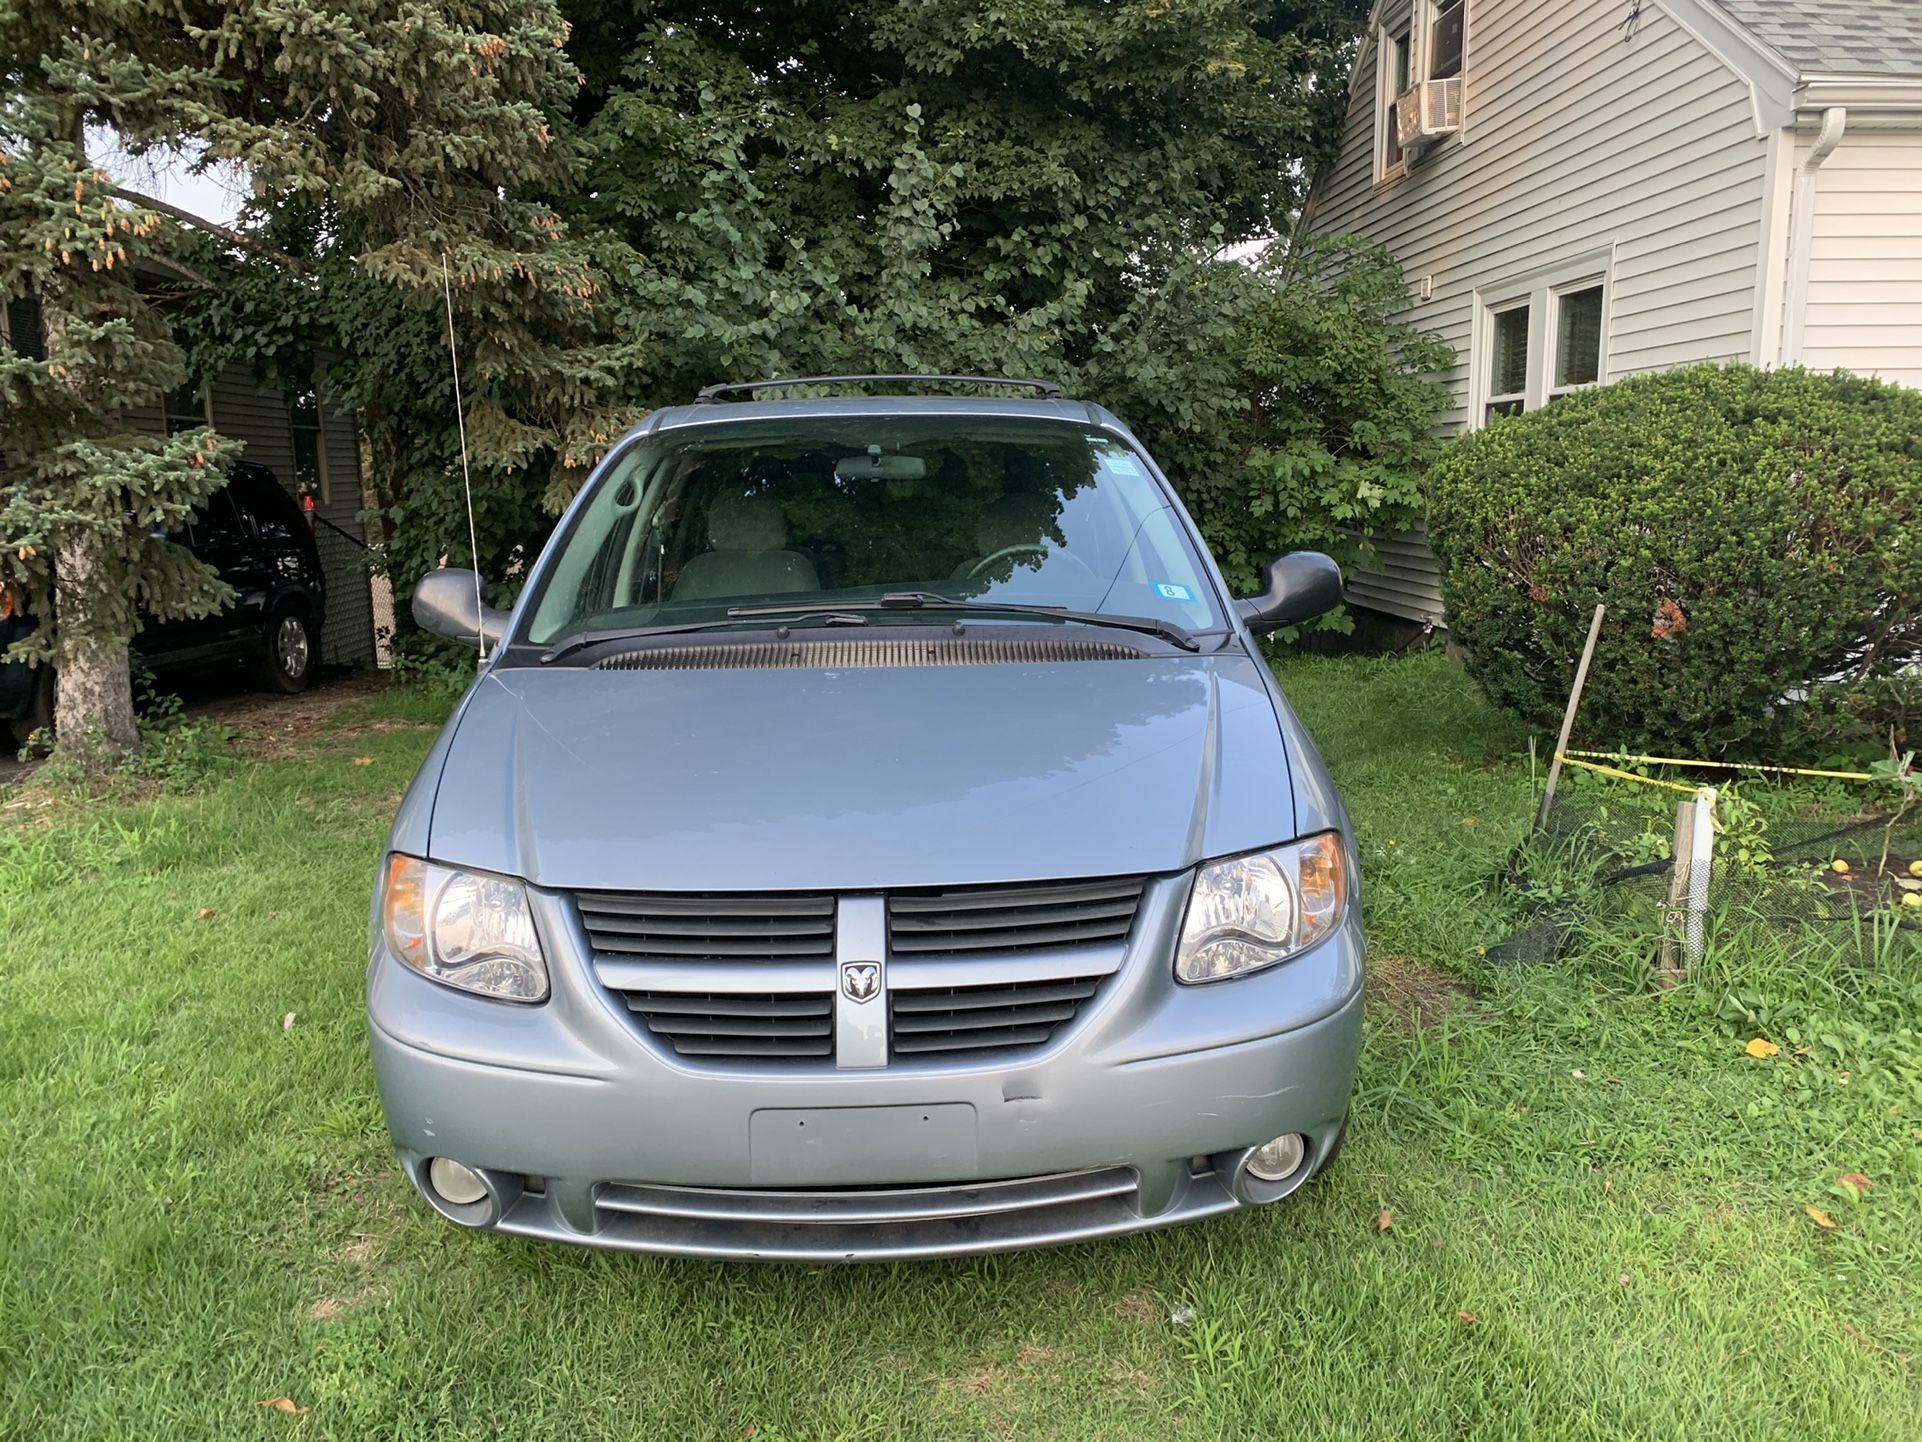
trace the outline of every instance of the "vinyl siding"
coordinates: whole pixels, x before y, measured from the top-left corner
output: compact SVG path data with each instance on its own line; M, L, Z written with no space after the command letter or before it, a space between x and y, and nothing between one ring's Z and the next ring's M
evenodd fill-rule
M1846 369L1922 388L1922 135L1912 133L1849 132L1816 175L1801 361L1816 370ZM1807 153L1807 137L1798 145L1798 161Z
M1660 5L1645 5L1631 41L1625 41L1619 7L1575 7L1552 0L1469 0L1462 137L1445 140L1406 175L1377 186L1374 177L1376 44L1371 30L1357 61L1342 152L1314 189L1308 224L1315 233L1360 233L1389 250L1415 289L1426 279L1433 297L1411 305L1398 317L1438 335L1455 349L1456 363L1439 376L1451 394L1443 425L1451 432L1474 422L1472 346L1480 295L1591 260L1606 278L1604 380L1693 361L1751 358L1765 193L1767 144L1757 135L1748 86ZM1358 603L1414 620L1441 620L1439 570L1418 532L1384 543L1382 569L1354 576L1349 593ZM1378 6L1381 20L1399 25L1410 14L1406 0Z

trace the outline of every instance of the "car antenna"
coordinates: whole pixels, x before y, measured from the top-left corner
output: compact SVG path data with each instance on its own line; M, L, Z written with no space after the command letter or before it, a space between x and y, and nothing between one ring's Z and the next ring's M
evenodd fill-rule
M447 337L452 375L466 514L470 538L470 549L475 577L476 617L480 616L484 607L475 518L458 362L454 314L451 299L451 282L447 251L442 252L443 286L447 317ZM486 641L477 624L478 669L484 668L487 660Z

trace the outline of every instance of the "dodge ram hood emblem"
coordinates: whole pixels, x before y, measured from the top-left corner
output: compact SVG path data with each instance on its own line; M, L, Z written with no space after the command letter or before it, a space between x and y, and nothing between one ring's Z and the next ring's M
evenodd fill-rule
M861 1002L871 999L877 994L879 987L879 965L872 963L844 963L841 968L841 985L843 993L852 1001Z

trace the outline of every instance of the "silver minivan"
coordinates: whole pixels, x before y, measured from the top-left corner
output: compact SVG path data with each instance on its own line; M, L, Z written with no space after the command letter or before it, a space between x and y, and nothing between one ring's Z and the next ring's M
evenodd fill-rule
M378 1087L401 1164L423 1198L454 1223L526 1236L685 1256L823 1261L947 1256L1107 1237L1280 1200L1328 1165L1340 1148L1360 1043L1363 960L1355 854L1342 802L1253 639L1339 602L1340 574L1325 556L1297 552L1267 565L1263 595L1232 599L1170 483L1116 417L1043 384L991 380L1002 393L757 399L796 382L711 387L696 404L652 413L599 465L532 569L511 615L482 606L474 573L441 569L420 582L413 612L427 628L482 645L486 663L431 750L399 810L375 898L368 1005Z

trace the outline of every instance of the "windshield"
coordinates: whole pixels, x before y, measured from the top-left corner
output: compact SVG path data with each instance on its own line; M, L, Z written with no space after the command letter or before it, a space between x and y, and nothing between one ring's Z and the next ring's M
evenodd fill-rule
M542 646L581 632L727 621L730 608L773 606L832 609L911 591L972 603L1045 606L1166 621L1191 631L1216 627L1214 600L1183 525L1134 451L1115 437L1065 423L1001 418L841 417L705 425L646 439L617 459L577 515L532 599L526 640ZM949 613L888 612L888 623L955 621Z

